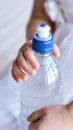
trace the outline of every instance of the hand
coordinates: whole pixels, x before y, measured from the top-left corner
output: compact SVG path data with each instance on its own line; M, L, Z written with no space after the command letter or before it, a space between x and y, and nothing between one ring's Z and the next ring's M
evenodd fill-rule
M71 114L66 106L53 106L49 107L45 107L32 113L28 118L27 120L30 122L31 122L29 126L29 130L73 130L73 116L72 118Z
M33 76L36 74L36 69L40 68L39 67L39 64L35 57L33 52L32 49L32 40L28 41L26 41L28 42L24 44L20 49L17 57L13 63L12 74L13 78L18 82L21 80L26 80L27 78L27 74L29 74ZM54 46L54 50L53 55L57 57L61 56L60 55L59 49L58 48L56 44Z

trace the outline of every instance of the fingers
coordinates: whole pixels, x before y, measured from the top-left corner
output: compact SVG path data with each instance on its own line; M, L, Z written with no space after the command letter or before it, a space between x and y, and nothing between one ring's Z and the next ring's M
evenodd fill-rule
M32 113L27 119L30 123L31 122L29 129L30 128L34 128L36 125L37 122L39 124L40 121L44 122L43 121L43 120L46 116L47 118L48 113L50 117L52 115L50 114L57 113L64 107L62 106L48 106L46 107L45 107ZM30 130L31 130L32 129L30 129Z
M13 64L12 75L17 82L19 82L21 79L26 80L27 78L28 77L24 74L26 73L23 73L19 67L19 66L15 60Z
M23 54L25 59L30 63L32 67L36 69L39 68L39 64L35 57L33 52L31 48L26 49L28 50L23 50Z
M28 42L21 47L17 57L15 61L14 62L12 70L12 75L17 82L19 82L21 80L26 80L27 78L27 74L34 76L36 73L36 69L40 68L39 67L39 64L35 57L35 56L32 50L32 41L26 41ZM61 56L60 55L59 49L55 43L54 48L54 50L53 55L57 57Z
M46 122L45 119L46 121L46 116L44 114L40 119L34 122L31 122L29 125L28 130L47 130L46 126Z
M54 43L54 48L53 55L59 58L60 56L60 52L58 46L55 44Z
M28 130L38 130L39 122L34 122L36 123L31 123L29 126Z
M28 130L47 130L46 126L45 128L46 122L44 120L44 115L42 118L37 121L30 124ZM44 126L44 124L45 124L45 125Z
M54 108L58 107L58 108L62 106L47 106L45 107L44 107L32 113L27 119L29 122L34 122L40 119L41 117L46 115L48 111Z
M34 76L36 73L36 69L39 68L39 64L34 55L32 49L32 41L29 41L21 47L17 57L13 64L12 69L12 75L14 79L18 82L21 80L26 80L27 78L27 76L28 74Z
M17 76L13 70L12 68L12 76L15 80L16 82L20 82L20 80L18 76Z
M38 120L43 116L45 115L48 109L48 107L45 107L32 113L27 119L29 122L34 122Z
M35 75L36 73L35 69L29 66L28 62L27 64L27 58L26 60L24 56L23 58L23 54L21 52L18 56L17 61L19 65L19 66L23 71L24 72L25 72L31 75Z

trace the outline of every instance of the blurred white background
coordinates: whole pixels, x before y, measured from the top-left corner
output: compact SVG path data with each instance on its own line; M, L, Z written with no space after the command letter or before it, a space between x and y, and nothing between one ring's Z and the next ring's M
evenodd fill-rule
M12 79L11 74L10 65L11 67L12 62L15 58L20 47L26 40L26 26L28 22L32 11L33 3L34 0L11 0L13 1L7 0L0 0L0 130L18 130L18 122L19 104L19 88L16 82Z
M11 0L13 1L7 0L0 0L0 47L1 45L0 50L0 78L2 78L6 72L7 68L8 68L8 64L13 60L16 55L18 50L20 47L25 41L26 30L26 26L30 16L32 9L33 1L35 0Z

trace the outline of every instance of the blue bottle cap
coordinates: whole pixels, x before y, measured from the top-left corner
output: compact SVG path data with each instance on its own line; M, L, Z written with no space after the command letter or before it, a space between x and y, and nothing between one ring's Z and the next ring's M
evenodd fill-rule
M54 44L52 36L49 31L50 29L51 28L47 25L43 23L44 24L42 24L37 27L37 31L32 41L32 49L36 52L44 55L45 54L51 53L53 50L53 42Z

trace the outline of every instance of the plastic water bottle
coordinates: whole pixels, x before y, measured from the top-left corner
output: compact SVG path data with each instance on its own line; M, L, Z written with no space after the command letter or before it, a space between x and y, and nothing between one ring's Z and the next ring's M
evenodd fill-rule
M27 118L31 113L37 109L38 109L45 106L52 105L61 104L62 102L63 95L62 94L63 90L62 81L62 77L60 69L58 63L56 59L52 54L54 43L52 36L50 33L50 28L46 24L42 24L37 27L37 31L35 35L34 36L32 43L32 48L37 59L40 65L40 67L37 71L37 73L36 75L32 77L33 76L28 76L28 80L24 82L22 86L21 87L21 111L20 115L21 125L21 130L28 130L28 125Z

